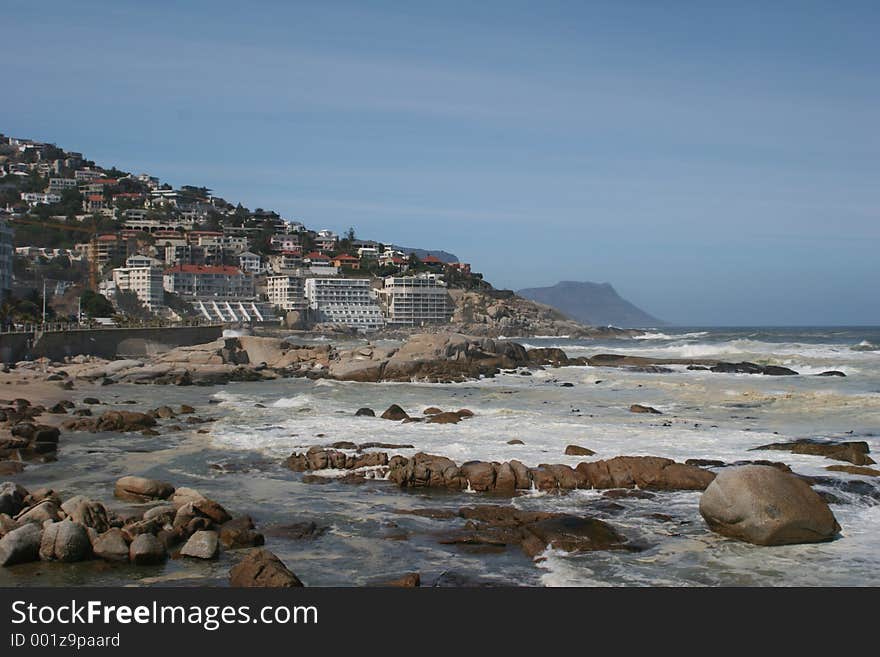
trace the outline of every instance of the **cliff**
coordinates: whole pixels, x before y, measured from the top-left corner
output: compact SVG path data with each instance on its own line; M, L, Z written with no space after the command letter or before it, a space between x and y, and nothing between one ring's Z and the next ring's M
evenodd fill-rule
M609 283L600 284L588 282L563 281L553 286L519 290L518 294L528 299L553 306L570 318L593 326L643 327L658 326L666 323L652 316L621 297Z

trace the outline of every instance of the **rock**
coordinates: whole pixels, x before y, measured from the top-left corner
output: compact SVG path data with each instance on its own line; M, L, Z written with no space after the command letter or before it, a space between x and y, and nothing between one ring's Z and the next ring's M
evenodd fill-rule
M531 557L535 557L549 547L568 552L581 552L621 548L627 540L610 525L601 520L567 515L562 515L534 522L525 526L529 535L522 545L524 551Z
M401 487L419 488L423 487L436 488L446 488L460 490L466 488L467 482L461 471L453 461L445 457L421 453L417 453L412 458L398 460L393 462L389 461L389 469L388 478Z
M587 448L571 444L567 446L565 450L565 455L570 456L590 456L595 455L595 452Z
M271 536L276 537L280 537L289 540L313 540L323 535L329 528L329 526L319 526L313 521L305 521L285 525L275 526L268 529L266 533Z
M443 412L442 409L435 407L428 407L423 411L423 415L434 415L439 414Z
M105 431L132 432L138 431L155 426L156 420L151 415L144 413L128 411L108 411L100 416L95 426L97 431L101 432Z
M238 549L248 547L254 547L263 545L265 541L264 536L260 533L255 531L255 526L250 516L244 515L230 520L223 524L220 529L219 536L220 541L224 548L229 549Z
M173 418L177 415L172 408L166 405L167 406L161 406L155 409L151 413L152 415L161 419L169 419Z
M464 408L454 412L462 419L469 418L475 416L474 412L468 409Z
M836 442L830 441L820 441L808 439L802 439L797 441L778 443L773 443L756 447L751 450L776 450L789 451L795 454L818 455L835 460L847 461L856 465L872 465L876 463L867 455L870 451L867 442L863 441Z
M265 549L260 548L250 552L237 564L230 571L230 585L234 587L271 587L290 588L303 586L302 582L281 561L277 556Z
M442 412L428 416L427 423L437 423L442 424L457 423L461 421L461 417L457 413L451 412Z
M841 371L832 370L828 371L824 371L816 375L818 376L823 377L846 377L846 374Z
M151 565L163 563L167 557L165 549L161 542L157 538L151 534L145 533L140 533L132 541L129 547L129 558L132 563L136 565Z
M0 513L0 537L1 537L14 530L20 527L21 525L11 517L8 514Z
M663 414L657 410L652 407L639 404L633 404L630 408L630 412L635 413L658 414Z
M12 461L0 460L0 476L4 476L18 474L24 471L25 467L25 464L19 461Z
M83 496L76 496L63 503L61 508L69 518L75 522L87 527L95 529L99 534L107 531L110 527L109 517L106 509L103 504L89 499Z
M518 439L512 439L506 442L506 444L511 445L523 445L525 444L522 440Z
M59 506L54 499L46 499L29 508L23 510L14 518L21 523L36 523L41 525L48 520L54 522L61 519Z
M419 573L407 573L401 577L381 583L379 586L401 588L416 588L420 586L420 577Z
M180 555L188 557L208 560L217 558L219 554L219 540L218 533L214 531L201 530L194 533L189 539L180 551Z
M623 488L638 487L642 489L665 490L704 490L717 475L711 472L698 467L677 463L670 459L647 456L620 456L608 460L579 463L576 469L582 473L588 482L587 486L598 489Z
M174 487L167 483L138 476L126 476L119 479L116 483L114 493L115 497L129 501L142 502L160 499L168 499L174 492Z
M39 559L42 531L41 527L36 524L27 523L22 526L9 532L0 539L0 566L10 566L15 564L35 561Z
M779 376L786 376L797 375L799 373L789 368L773 365L767 365L762 368L762 375Z
M125 562L129 561L129 546L121 529L114 527L99 535L95 540L93 544L93 552L95 556L106 561Z
M181 404L179 414L191 414L195 412L195 408L191 406L186 404Z
M702 467L722 467L725 465L724 461L719 460L705 459L687 459L685 462L686 465L690 465Z
M69 519L63 521L50 524L44 528L39 552L41 560L50 561L73 562L87 560L92 554L92 548L86 528L82 525Z
M171 503L174 507L179 508L188 503L206 499L200 492L194 489L186 487L181 487L176 489L170 499Z
M167 524L172 524L177 512L177 508L172 504L164 504L152 508L145 511L142 517L144 521L149 521L153 520L164 525Z
M24 501L28 494L27 490L21 486L13 482L5 482L0 485L0 513L4 513L9 515L14 516L20 512L24 505Z
M356 411L355 415L361 417L359 416L375 417L375 412L370 408L366 407L362 407Z
M401 421L409 418L409 416L398 404L393 404L381 414L381 418L386 420Z
M750 465L722 470L701 496L700 513L713 531L728 537L759 545L779 545L816 542L830 540L841 530L827 503L802 479L769 466Z
M48 409L48 412L52 414L67 414L67 407L63 404L59 402Z
M97 405L101 404L100 400L96 398L92 397L87 397L82 400L82 403L90 405Z
M206 498L202 498L191 503L194 509L200 514L208 518L215 523L222 524L230 520L231 516L220 504L215 501Z
M850 466L842 465L833 465L831 466L826 466L825 470L837 472L843 472L856 475L877 477L880 476L880 470L862 466L848 465Z

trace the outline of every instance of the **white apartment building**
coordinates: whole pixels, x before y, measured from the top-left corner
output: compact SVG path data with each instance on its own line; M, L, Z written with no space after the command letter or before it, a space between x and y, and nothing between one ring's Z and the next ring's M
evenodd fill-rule
M260 255L247 251L246 251L239 254L239 266L242 271L253 276L261 274L265 272Z
M27 192L21 192L21 199L26 202L31 206L34 206L40 204L52 204L60 202L62 198L60 194L50 192L46 193L34 192L29 193Z
M165 270L164 281L164 290L185 297L197 300L210 300L219 299L230 300L251 299L255 296L253 278L241 272L237 267L225 266L210 266L186 264L180 264Z
M378 259L380 254L378 248L374 247L361 247L357 249L358 257L362 259Z
M143 256L134 256L128 259L126 267L114 269L112 273L114 286L120 291L133 291L147 309L154 312L164 306L163 270L159 267L153 266L129 266L130 261L139 262Z
M104 172L99 170L91 169L81 169L74 172L74 177L78 184L95 180L100 179L104 177Z
M417 276L399 277L389 277L384 280L384 286L378 293L381 304L389 325L408 326L419 326L427 324L445 323L449 322L454 310L453 303L447 291L446 284L434 274L422 274Z
M331 251L335 250L338 242L338 236L333 231L327 230L322 230L317 233L315 240L316 247L320 251Z
M68 189L76 189L78 185L78 181L74 178L50 178L49 185L49 191L52 192L59 193Z
M269 276L266 280L268 301L273 306L288 311L304 311L307 307L304 288L304 278L297 276Z
M376 293L372 288L369 279L333 278L307 278L305 282L305 294L310 314L314 322L340 324L366 331L379 329L384 326L385 321L376 299Z

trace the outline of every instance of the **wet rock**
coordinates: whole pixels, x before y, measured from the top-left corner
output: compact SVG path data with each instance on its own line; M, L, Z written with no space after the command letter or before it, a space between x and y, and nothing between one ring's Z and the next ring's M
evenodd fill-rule
M875 477L880 477L880 470L868 467L851 465L850 466L840 465L833 465L831 466L826 466L825 470L836 472L844 472L850 474Z
M797 375L799 373L789 368L773 365L767 365L762 368L761 374L765 375L774 376L788 376Z
M48 412L52 414L67 414L67 409L62 403L57 403L48 409Z
M624 547L627 540L610 525L601 520L567 515L561 515L528 524L525 529L529 536L523 541L522 548L529 556L534 557L549 548L571 552L583 552L599 550L618 549Z
M570 456L590 456L595 455L595 452L587 448L572 444L567 446L565 450L565 455Z
M87 397L82 400L83 405L84 404L91 405L97 405L101 404L100 400L96 398L92 397Z
M273 526L266 530L266 534L270 536L283 538L289 540L313 540L323 535L329 528L328 526L319 526L313 521L305 521L284 525Z
M254 547L263 545L265 541L264 536L255 530L254 522L250 516L244 515L230 520L223 524L219 533L219 539L224 548L229 549L238 549L248 547Z
M69 499L61 507L62 511L73 521L87 527L95 529L99 534L107 531L110 527L110 523L109 516L105 507L100 502L94 501L80 495Z
M621 456L607 460L581 463L575 468L585 476L589 487L601 489L638 487L642 489L661 490L704 490L714 478L715 474L701 468L678 463L666 458L645 456Z
M630 489L610 489L602 492L602 496L609 499L652 499L656 497L654 494L637 489Z
M171 504L175 507L178 508L188 503L194 502L207 498L197 490L187 487L181 487L176 489L170 499Z
M213 500L206 498L192 501L192 506L197 513L208 518L213 522L219 525L231 520L231 516L222 505Z
M45 499L33 506L23 510L14 518L21 523L34 523L42 525L48 520L54 522L61 519L60 508L54 499Z
M49 561L74 562L89 559L92 554L92 547L85 526L68 519L61 522L53 523L45 527L42 536L39 553L42 560Z
M0 513L2 513L14 516L20 512L24 505L24 501L29 492L23 487L13 482L3 482L0 486Z
M419 488L425 487L432 488L446 488L460 490L466 488L467 482L460 469L453 461L445 457L422 453L418 453L409 459L399 459L393 462L389 461L389 469L388 478L400 487Z
M454 412L462 419L469 418L475 416L474 412L468 409L464 408Z
M162 521L155 518L145 520L135 520L128 522L123 525L122 530L126 537L129 541L133 540L136 536L143 534L151 534L155 535L163 525Z
M700 502L700 513L713 531L728 537L759 545L779 545L825 541L833 539L841 529L827 503L800 478L771 467L752 465L722 470L702 495Z
M349 441L340 441L331 444L330 447L334 449L343 450L354 450L358 449L358 445L356 443Z
M355 416L375 417L375 412L370 408L366 407L362 407L356 411Z
M38 560L42 536L42 528L36 524L27 523L22 526L7 533L0 540L0 566L9 566Z
M194 533L189 539L180 551L181 556L206 560L214 559L218 557L219 553L219 537L217 531L203 530Z
M154 507L144 512L143 516L143 520L148 521L153 520L163 525L168 524L172 524L177 512L177 508L172 504L167 504Z
M442 412L428 416L427 423L449 424L452 423L452 424L460 422L462 418L457 413L451 412Z
M381 418L387 420L400 421L409 418L409 416L398 404L393 404L381 414Z
M106 561L125 562L129 561L129 545L121 529L117 528L111 528L97 537L93 544L93 552L95 556Z
M652 407L639 404L634 404L630 407L629 411L633 413L654 414L663 414L656 409Z
M191 406L186 404L182 404L180 407L179 414L191 414L195 412L195 408Z
M304 586L293 572L289 570L277 556L265 549L260 548L250 552L237 564L230 571L230 585L234 587L279 587L284 588L299 587Z
M511 445L523 445L525 444L522 440L518 439L512 439L506 442L506 444Z
M846 374L841 371L832 370L828 371L824 371L816 375L818 376L823 377L846 377Z
M401 588L415 588L419 587L421 582L419 573L407 573L401 577L381 583L379 586Z
M174 492L174 487L167 483L138 476L126 476L119 479L116 483L114 494L116 498L137 502L142 502L169 498Z
M809 439L802 439L791 442L773 443L753 448L751 451L760 450L775 450L788 451L795 454L817 455L836 460L846 461L858 466L871 465L875 463L868 455L869 447L866 441L850 441L844 442L820 441Z
M166 560L167 556L164 546L153 534L143 533L137 535L132 541L129 547L129 558L132 563L136 565L150 565L161 564Z
M1 537L13 530L19 528L21 525L10 516L8 514L0 513L0 537Z
M706 459L687 459L685 462L686 465L689 465L701 467L721 467L726 464L722 461L718 460Z
M23 472L25 468L25 464L19 461L10 461L0 460L0 476L14 475Z
M443 412L442 409L435 407L428 407L423 411L423 415L435 415Z

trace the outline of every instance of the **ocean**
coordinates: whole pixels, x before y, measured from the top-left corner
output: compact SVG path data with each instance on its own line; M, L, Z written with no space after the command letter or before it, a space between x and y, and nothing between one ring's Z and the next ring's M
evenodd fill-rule
M874 459L880 451L880 327L724 328L687 327L652 330L637 339L572 340L556 337L515 339L529 347L561 347L570 357L607 353L670 358L716 358L787 366L800 374L785 377L691 371L671 365L672 373L645 373L612 368L572 367L512 373L461 384L389 383L375 384L294 379L206 388L117 385L99 390L107 404L135 400L143 407L183 403L195 405L200 416L216 418L204 434L159 428L163 435L63 434L58 462L30 467L16 479L27 487L50 486L67 494L87 494L117 508L111 484L123 474L140 474L199 489L234 512L252 515L268 544L308 586L360 586L418 570L425 585L630 586L880 585L880 479L825 470L839 461L778 451L748 451L761 444L806 438L868 441ZM420 451L447 456L459 463L472 459L569 464L627 454L737 461L753 459L784 461L797 473L828 478L818 488L834 495L833 511L843 529L840 538L829 543L759 548L710 533L698 512L699 492L657 493L649 499L619 499L611 509L599 490L558 494L530 492L509 500L471 493L401 490L382 480L355 485L339 481L332 470L307 479L282 467L281 461L292 452L338 441L410 444L413 448L386 450L408 456ZM605 519L643 549L639 552L605 551L574 555L550 550L535 563L516 548L489 552L438 543L455 522L397 513L418 508L453 508L482 503L513 504L519 508L568 512ZM108 566L99 562L66 565L38 563L0 570L0 585L114 585L131 583L198 586L224 584L233 556L226 552L217 563L170 562L162 567ZM476 416L457 425L401 424L353 414L362 406L380 413L394 402L415 416L430 405L450 411L468 407ZM563 455L569 443L596 451L590 458ZM318 530L309 538L300 538L290 526L313 522ZM664 415L632 414L628 408L635 403L654 406ZM846 377L816 377L826 370L842 371Z

